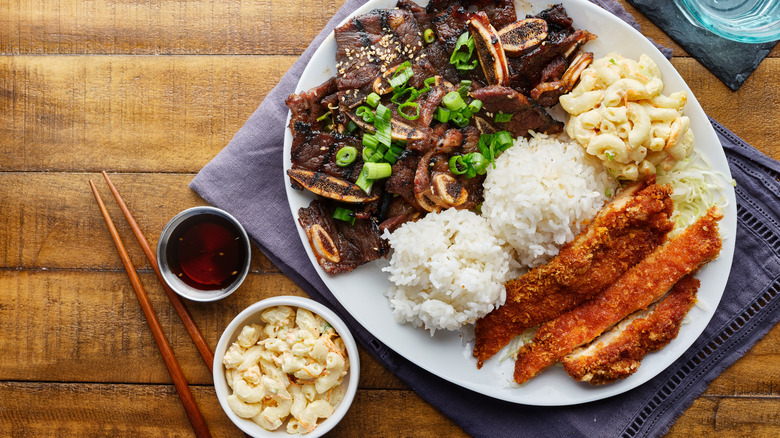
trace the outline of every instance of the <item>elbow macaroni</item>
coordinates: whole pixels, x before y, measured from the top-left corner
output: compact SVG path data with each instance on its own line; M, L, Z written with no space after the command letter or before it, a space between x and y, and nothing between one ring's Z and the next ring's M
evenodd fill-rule
M234 392L228 396L228 403L237 416L250 419L267 430L275 430L287 421L286 431L291 434L312 432L316 427L318 420L326 418L332 414L335 406L342 398L340 385L349 368L346 347L334 329L322 317L299 307L296 311L286 305L265 310L260 317L266 325L251 324L244 327L234 343L227 350L222 360L228 385Z
M684 91L662 95L663 84L658 67L648 56L642 55L638 62L610 52L606 57L596 60L582 72L578 85L568 94L560 97L561 107L571 115L566 127L567 134L582 145L588 153L598 157L615 177L630 180L635 180L645 175L655 173L657 165L668 171L677 161L691 156L694 140L689 118L681 113L688 97Z

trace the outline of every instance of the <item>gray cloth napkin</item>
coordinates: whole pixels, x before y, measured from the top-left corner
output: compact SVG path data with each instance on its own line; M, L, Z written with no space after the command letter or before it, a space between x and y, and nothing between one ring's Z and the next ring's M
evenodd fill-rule
M271 261L314 299L328 305L343 318L363 347L425 399L473 436L626 436L656 436L665 433L678 416L705 390L709 382L740 357L780 319L778 292L780 288L780 211L780 164L760 153L717 123L712 122L725 149L737 185L738 215L737 246L730 279L717 312L701 337L681 358L656 378L627 393L596 402L568 407L532 407L503 402L456 386L416 366L378 341L347 313L323 283L308 258L296 230L297 222L290 212L286 197L282 158L283 138L287 113L284 100L294 89L306 63L327 34L365 0L348 0L230 142L191 182L190 187L210 203L231 213L243 224L254 241ZM611 6L620 5L613 1L601 0L596 3ZM627 13L623 18L634 21Z

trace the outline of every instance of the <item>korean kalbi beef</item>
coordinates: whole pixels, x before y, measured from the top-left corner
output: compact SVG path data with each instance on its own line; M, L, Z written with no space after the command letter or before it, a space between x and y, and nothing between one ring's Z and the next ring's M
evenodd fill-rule
M474 2L479 10L483 11L488 17L492 25L498 30L503 28L508 25L517 21L517 17L514 4L514 0L479 0Z
M436 82L430 85L430 90L417 98L416 101L419 105L419 116L416 120L406 121L411 126L419 129L428 128L433 121L435 111L440 105L444 96L448 93L457 89L454 85L444 80L439 76L435 76ZM387 105L393 112L393 117L396 119L404 120L398 113L396 104L391 103Z
M499 130L506 130L512 133L515 137L527 135L529 130L533 130L548 133L560 133L563 128L563 123L554 119L542 108L536 103L522 94L510 88L501 86L488 86L473 91L469 94L474 98L483 101L483 110L477 115L481 115L488 120L493 120L496 114L502 113L513 115L508 122L494 122L493 126Z
M425 10L434 17L431 20L437 28L441 39L447 44L454 47L455 41L467 28L470 13L481 11L485 13L492 24L496 29L500 29L516 21L517 18L513 0L474 0L470 1L460 0L430 0Z
M429 77L437 75L452 83L457 83L460 79L456 70L449 61L450 55L443 43L437 38L430 44L424 43L420 57L412 61L412 66L416 75L423 79ZM419 34L423 35L426 30L435 30L435 26L433 23L434 16L428 13L425 7L419 5L411 0L400 0L397 4L399 8L409 12L413 15Z
M594 55L590 52L583 52L578 55L565 70L559 79L553 79L558 72L550 73L546 77L544 72L542 81L533 88L530 92L531 97L542 106L549 107L557 104L561 96L571 91L578 81L583 70L588 67L593 60ZM552 63L547 66L554 65Z
M329 80L317 87L299 94L290 94L285 102L291 112L290 128L292 133L296 133L295 124L299 122L305 123L310 130L321 130L327 125L328 121L326 120L317 121L317 119L328 111L328 104L322 101L337 92L336 82L336 78L330 78Z
M558 4L551 7L530 18L541 18L547 23L547 38L533 49L519 57L509 57L508 61L510 69L510 86L525 94L529 93L542 82L551 82L561 79L570 63L574 59L579 48L597 36L584 30L576 29L572 26L572 21L562 6ZM557 104L557 99L545 103L552 103L552 105Z
M506 85L509 78L509 70L504 49L503 48L497 30L493 27L485 13L480 11L472 14L469 23L469 30L474 43L479 60L480 68L485 78L487 85Z
M291 149L291 155L292 167L324 173L331 176L353 182L357 180L359 174L362 169L362 160L356 160L350 165L341 167L336 164L336 152L344 146L350 146L355 147L360 155L363 147L360 139L352 136L333 132L313 131L310 126L299 121L295 127Z
M403 197L393 197L388 207L388 209L384 220L379 224L379 228L382 233L386 230L392 232L404 223L410 221L416 220L422 216L420 210L409 203Z
M537 21L524 25L536 31L523 34L512 0L432 0L424 7L411 0L399 0L395 9L375 10L354 18L334 31L337 47L336 76L309 91L290 95L286 101L291 113L290 129L292 134L290 182L297 188L306 188L319 195L318 199L299 211L299 221L321 266L330 274L352 271L360 265L385 256L389 248L379 235L386 230L392 231L407 221L416 220L429 212L449 208L473 209L482 202L484 174L470 178L452 174L449 163L451 157L479 151L479 134L507 130L515 137L528 135L528 131L560 133L564 124L553 119L542 107L555 105L560 95L569 91L592 58L578 52L580 47L596 36L572 26L572 22L561 5L555 5L533 17ZM391 111L392 142L401 141L405 150L393 161L391 177L374 182L369 194L355 184L363 168L363 134L375 128L357 115L357 108L367 105L367 97L374 92L381 96L381 103ZM469 23L478 11L483 25L512 38L513 52L506 52L508 63L502 85L490 85L481 64L472 70L457 70L449 60L459 37L470 30ZM463 80L471 82L467 101L479 99L483 107L468 120L468 126L457 128L450 123L437 121L435 115L446 94L456 90ZM428 87L428 91L415 96L414 102L419 105L419 116L410 118L398 113L399 104L390 102L393 90L388 81L407 60L413 73L407 84L417 90ZM336 154L344 147L355 147L358 159L340 167L336 162ZM355 219L354 224L333 217L335 208L348 208ZM500 113L513 115L508 122L496 122L494 116ZM435 37L429 44L424 41L426 30ZM404 113L417 115L417 108ZM500 48L501 43L497 41L490 44Z
M437 211L448 208L471 209L482 202L482 183L485 176L477 176L470 178L460 175L456 176L451 173L449 162L450 157L454 155L461 155L478 151L479 131L471 125L460 129L448 129L439 136L433 148L429 149L419 160L414 175L414 183L413 188L416 205L426 211Z
M333 214L336 204L329 200L314 200L307 208L299 209L299 222L305 231L316 258L325 271L332 275L350 271L363 264L377 259L386 255L388 251L388 244L379 237L379 231L377 223L371 219L356 218L354 225L344 221L334 219Z
M334 31L337 47L336 60L337 71L337 85L340 90L363 89L370 88L375 79L392 67L419 57L423 46L422 35L419 31L416 21L411 13L402 9L378 9L354 18Z

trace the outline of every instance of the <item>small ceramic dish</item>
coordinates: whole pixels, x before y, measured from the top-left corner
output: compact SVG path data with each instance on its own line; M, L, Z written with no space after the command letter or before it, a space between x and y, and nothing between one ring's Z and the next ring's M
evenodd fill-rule
M343 398L335 407L333 412L326 420L321 420L315 429L304 436L311 438L322 436L333 428L344 416L349 409L357 390L360 367L357 345L352 335L342 320L327 307L311 299L293 296L279 296L260 301L250 306L236 316L226 328L221 336L215 351L213 374L215 392L224 411L234 424L246 433L254 437L273 437L290 436L286 430L286 422L280 427L273 431L266 430L250 419L239 417L228 404L228 397L232 392L226 381L226 372L223 359L228 348L236 341L244 326L254 323L262 325L261 314L267 309L279 306L288 306L294 308L304 308L323 318L332 326L342 339L346 348L349 367L340 387L343 392Z

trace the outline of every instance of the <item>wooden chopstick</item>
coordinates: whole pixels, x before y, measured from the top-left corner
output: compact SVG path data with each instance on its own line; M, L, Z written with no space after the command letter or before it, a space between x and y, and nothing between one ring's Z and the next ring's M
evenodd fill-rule
M175 387L196 435L200 437L211 437L210 433L172 350L157 318L152 308L151 304L111 218L91 178L89 183L116 247L135 292L140 305L160 351L166 366L172 378Z
M194 343L200 353L210 372L213 372L213 366L214 356L204 337L200 331L178 295L171 289L165 281L159 269L155 252L151 248L148 242L123 199L105 171L102 171L102 174L121 209L133 232L136 238L157 276L173 306L181 319Z

